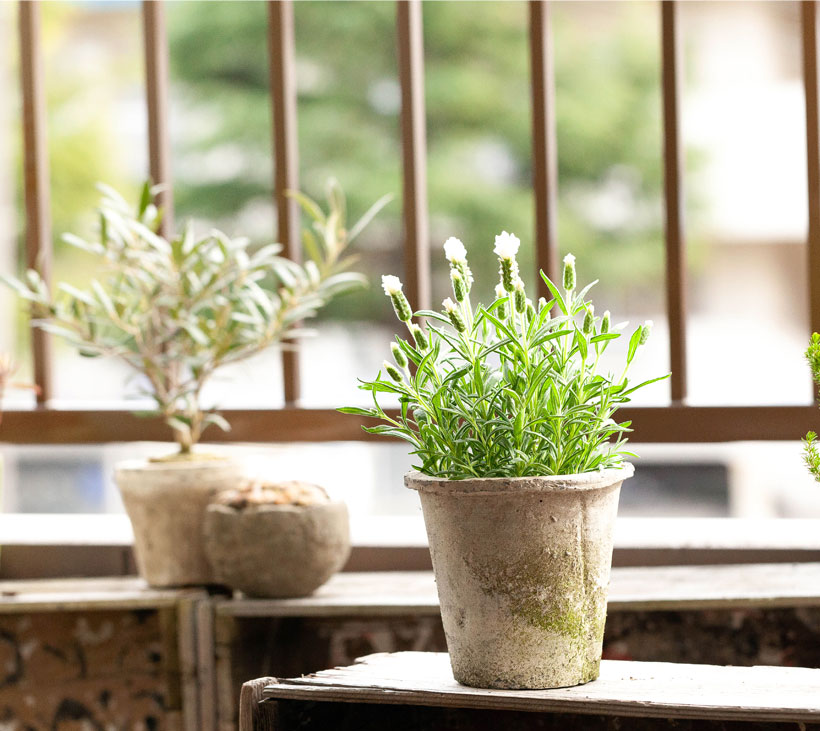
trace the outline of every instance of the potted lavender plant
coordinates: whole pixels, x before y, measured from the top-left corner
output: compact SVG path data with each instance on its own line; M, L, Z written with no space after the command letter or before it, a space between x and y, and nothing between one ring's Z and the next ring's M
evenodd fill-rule
M384 421L366 430L408 441L419 465L404 478L406 486L420 493L453 673L458 682L478 687L543 688L576 685L598 677L612 550L612 533L621 483L633 473L632 465L624 461L627 423L617 423L612 417L637 389L654 381L631 385L626 375L636 353L649 336L651 322L637 327L630 337L623 371L615 376L599 367L602 354L620 334L606 311L600 318L586 298L592 284L577 290L574 256L565 257L562 288L541 274L552 296L533 304L527 295L517 267L518 238L505 232L494 239L501 274L494 301L489 306L471 305L472 276L463 244L453 237L444 244L454 296L443 301L443 311L413 312L397 277L383 276L383 286L411 337L395 341L378 377L360 385L374 396L373 408L346 408L341 411ZM399 415L387 414L378 401L385 393L399 398ZM424 329L413 317L425 318L430 324Z
M328 197L330 210L326 215L314 201L294 193L315 224L303 234L309 259L303 266L281 257L279 244L253 250L246 239L233 239L218 230L196 237L190 224L169 241L158 234L161 213L152 202L156 191L146 184L136 211L115 191L103 185L97 239L89 242L70 234L63 239L100 260L106 271L105 279L82 289L63 282L53 294L35 270L28 271L25 281L5 279L31 305L34 324L65 339L87 357L108 356L121 360L142 376L146 391L172 431L179 452L167 458L126 462L116 468L116 479L134 528L136 560L141 573L152 586L213 583L213 576L203 547L202 526L205 510L214 494L244 484L243 466L238 459L195 451L204 431L213 424L227 430L225 418L201 403L202 388L219 368L248 359L276 343L301 335L300 322L314 315L335 296L363 283L362 276L345 271L352 259L341 257L351 242L388 198L381 199L349 231L346 226L344 198L337 184L331 183Z

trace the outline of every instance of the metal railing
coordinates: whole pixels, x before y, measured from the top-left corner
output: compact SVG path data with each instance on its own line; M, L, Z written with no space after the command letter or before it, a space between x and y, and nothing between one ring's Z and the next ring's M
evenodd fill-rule
M816 424L816 406L687 406L684 196L684 171L680 121L682 67L678 0L660 0L661 36L666 280L665 284L671 372L671 405L662 407L625 407L618 415L633 422L635 442L691 442L798 439ZM401 88L401 133L403 176L403 234L404 280L409 299L421 308L429 306L430 294L422 12L421 0L396 0L398 74ZM546 0L529 0L529 10L536 265L554 278L558 270L557 213L557 150L550 8ZM138 419L125 411L51 409L51 356L48 339L40 330L33 330L34 377L40 389L36 410L6 412L2 440L15 443L71 443L169 439L168 431L159 420ZM38 3L22 0L19 13L24 142L27 261L49 276L51 253L46 125ZM284 192L298 186L297 108L294 69L293 1L268 1L269 58L274 148L274 196L278 212L278 238L291 258L299 255L299 217L294 203ZM299 409L299 366L296 352L283 353L285 409L224 411L234 427L230 434L210 433L210 438L235 441L322 441L371 440L354 417L340 415L331 409ZM820 332L820 131L818 51L820 28L816 1L802 1L802 34L807 132L809 223L807 264L811 329ZM172 228L173 208L168 133L168 51L163 2L144 0L143 11L150 173L154 180L168 185L161 202L166 211L165 232Z

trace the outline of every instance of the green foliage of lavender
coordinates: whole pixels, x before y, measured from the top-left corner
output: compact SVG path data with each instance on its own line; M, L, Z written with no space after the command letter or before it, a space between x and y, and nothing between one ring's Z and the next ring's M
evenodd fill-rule
M820 481L820 449L818 449L818 436L814 431L808 432L804 440L804 461L810 473L814 476L815 480ZM820 387L820 334L813 333L808 347L805 352L805 356L809 364L813 378L816 384Z
M629 422L617 423L613 415L638 389L669 375L632 385L626 376L637 352L649 336L651 321L637 327L631 334L622 371L616 375L599 371L600 357L620 334L611 324L609 311L598 317L587 295L594 282L578 291L574 256L566 256L560 287L541 274L552 296L535 304L527 297L516 258L520 241L506 231L495 239L500 278L493 304L471 306L470 295L473 279L462 242L450 238L445 244L454 296L443 301L443 310L412 312L397 276L383 276L383 286L411 337L391 344L392 361L387 361L374 381L363 381L360 388L372 392L373 408L343 407L342 412L381 420L386 423L364 429L369 432L397 437L410 443L420 463L415 467L424 474L448 479L573 474L620 466L623 460ZM378 401L383 393L397 396L401 407L396 418L386 413ZM423 317L430 323L425 329L412 319Z
M308 197L293 193L313 224L303 232L303 244L309 258L304 267L278 255L282 247L276 243L253 250L246 238L231 238L217 229L197 237L189 223L180 234L169 241L158 234L162 213L152 202L157 191L146 183L136 210L113 189L100 185L103 195L98 212L98 238L91 242L69 234L63 239L101 261L107 276L83 289L62 282L54 294L36 270L28 270L25 281L4 277L4 281L30 302L34 325L63 338L87 357L108 356L119 359L144 376L147 392L172 430L182 453L188 453L211 423L227 429L225 418L201 405L202 388L217 369L250 358L275 343L301 335L300 322L312 316L338 294L363 284L362 276L347 271L353 259L343 256L349 244L387 200L379 200L362 219L348 229L345 199L339 186L331 181L328 191L328 213Z

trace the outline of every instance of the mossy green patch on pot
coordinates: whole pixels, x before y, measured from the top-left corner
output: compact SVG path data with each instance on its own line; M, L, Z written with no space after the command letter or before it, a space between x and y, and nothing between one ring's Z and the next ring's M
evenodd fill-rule
M586 607L587 589L577 563L568 558L539 554L525 555L514 563L498 566L478 566L465 559L484 592L490 595L498 596L508 603L512 614L525 620L532 626L546 631L560 633L569 638L586 638L589 634L588 614Z

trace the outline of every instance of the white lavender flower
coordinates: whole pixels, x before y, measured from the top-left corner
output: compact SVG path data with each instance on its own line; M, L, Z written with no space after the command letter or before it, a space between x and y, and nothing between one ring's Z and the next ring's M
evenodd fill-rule
M514 291L516 282L519 278L519 270L516 255L520 245L520 240L515 236L505 231L495 237L495 246L494 251L498 257L500 266L499 270L500 280L503 287L506 292L511 293Z
M564 258L563 280L564 288L567 292L572 292L576 286L575 256L571 254L567 254Z
M450 276L454 294L455 297L458 302L463 302L467 299L468 289L467 284L461 272L455 268L450 269Z
M466 323L458 306L455 304L451 298L446 298L442 303L443 307L451 323L456 330L462 333L466 331Z
M526 309L527 300L523 281L519 277L514 284L514 302L515 308L518 313L523 313Z
M451 263L460 262L466 262L466 249L462 241L454 237L449 237L444 244L444 250L446 259Z
M399 383L403 380L401 375L397 368L391 363L385 360L383 363L383 369L393 381Z
M412 309L406 297L402 291L402 284L399 278L393 275L382 275L382 284L385 294L389 296L392 302L395 313L399 320L406 323L410 321L412 317Z
M428 346L428 342L423 330L417 324L412 324L410 327L410 331L416 346L419 351L425 351Z
M402 292L403 285L399 277L392 275L382 275L382 286L386 295L391 297L396 294Z
M586 309L584 318L582 328L583 333L588 335L592 332L594 324L594 306L591 304L589 304Z
M408 364L408 361L405 354L402 350L398 343L392 342L390 347L394 359L397 365L401 368L406 368Z
M652 320L646 320L641 330L641 334L639 340L639 345L645 345L648 340L651 330L654 324Z
M514 260L520 247L520 240L513 234L504 231L495 237L495 244L494 253L501 259Z

